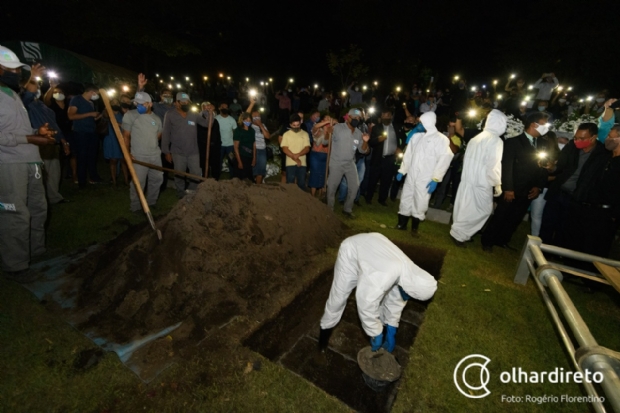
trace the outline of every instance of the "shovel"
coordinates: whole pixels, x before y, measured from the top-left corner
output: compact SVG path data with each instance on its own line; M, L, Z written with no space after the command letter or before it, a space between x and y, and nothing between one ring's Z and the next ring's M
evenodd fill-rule
M138 194L142 207L148 219L151 226L156 233L160 242L162 239L162 235L161 231L157 229L153 217L146 200L141 186L135 171L131 157L125 145L124 139L122 135L112 109L110 103L106 90L100 88L99 93L106 108L106 110L109 116L109 120L113 128L122 151L126 163L136 190Z

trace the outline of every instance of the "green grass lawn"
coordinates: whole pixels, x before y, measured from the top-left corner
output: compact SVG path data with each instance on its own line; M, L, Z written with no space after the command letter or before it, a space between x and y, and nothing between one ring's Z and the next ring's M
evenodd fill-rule
M397 203L386 207L374 204L354 208L358 218L345 221L356 232L376 231L403 242L447 250L438 291L428 310L411 354L393 410L398 412L584 412L590 409L586 403L559 404L503 403L500 395L583 395L582 388L574 384L501 384L498 379L499 373L514 366L530 371L552 370L557 367L572 368L537 290L531 279L525 287L512 283L519 253L498 249L491 254L481 251L479 237L465 249L456 248L449 239L448 226L431 222L421 223L419 238L412 238L410 233L390 229L396 222ZM106 353L96 366L83 370L74 365L81 352L95 347L92 342L42 306L32 294L19 285L0 278L0 363L4 373L0 385L0 412L259 412L327 412L350 411L342 403L284 368L237 344L228 346L222 337L222 349L174 365L148 384L144 384L111 353ZM47 234L48 253L41 259L48 259L92 244L109 241L133 225L147 223L143 215L129 212L128 188L100 185L79 191L65 182L61 192L72 202L53 207ZM620 312L619 295L608 288L587 295L579 284L564 282L565 287L600 344L616 350L620 349ZM490 357L490 396L480 400L466 399L455 388L452 377L453 369L462 357L477 353ZM176 202L174 190L169 188L162 195L154 215L165 214ZM524 222L511 243L520 250L528 228ZM329 250L322 257L326 268L335 260L335 251ZM248 363L261 362L260 370L247 369Z

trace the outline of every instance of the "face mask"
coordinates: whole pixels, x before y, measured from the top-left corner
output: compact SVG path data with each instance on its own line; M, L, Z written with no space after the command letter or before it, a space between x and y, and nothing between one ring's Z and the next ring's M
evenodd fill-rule
M99 99L99 95L98 94L94 94L93 96L92 94L91 100L93 100L94 101Z
M415 125L412 123L405 123L404 122L403 127L405 131L409 131L414 128Z
M359 87L355 87L355 91L359 91Z
M493 107L496 108L498 107L498 102L496 101L493 103Z
M392 123L392 119L390 118L386 118L382 119L382 124L386 126L388 126Z
M538 110L541 112L543 112L548 108L545 106L538 106Z
M562 104L566 102L566 99L560 99L558 100L560 104L561 102Z
M607 138L604 143L605 144L605 148L610 151L614 151L618 146L620 143L619 139L617 138Z
M233 99L233 103L237 103L237 100L235 99Z
M260 121L261 117L260 119L260 116L256 117L251 118L256 121Z
M247 121L243 121L243 124L247 127L249 127L251 124L251 122Z
M220 113L223 115L227 115L229 114L229 110L228 109L224 109L224 108L220 110Z
M350 125L355 128L360 124L360 121L357 119L353 119L350 121Z
M180 109L184 112L188 112L189 110L190 105L188 104L182 104L181 106L180 104Z
M140 104L138 104L137 107L137 111L139 114L143 114L147 113L147 109L144 105Z
M19 91L19 82L21 79L21 74L12 72L5 70L3 75L1 76L0 77L0 81L6 85L10 88L15 91Z
M549 130L549 126L548 126L545 124L541 125L538 125L535 129L540 135L541 136L546 135Z
M120 105L113 105L110 107L114 110L112 111L120 112L122 109Z
M575 146L579 149L583 149L589 146L590 144L590 140L575 140Z
M603 98L597 98L596 101L598 103L602 103L606 100Z
M291 93L292 91L292 89L288 89L288 92Z
M40 89L38 89L35 94L36 99L39 99L41 95L41 93Z
M163 103L169 105L171 105L173 102L173 98L171 97L164 97L163 99Z
M295 133L297 133L302 129L299 127L295 128L291 128L291 130Z
M558 143L558 148L559 146L560 152L565 146L565 144L561 143Z
M130 103L121 103L120 106L125 109L130 109L132 108L132 104Z
M61 93L54 93L53 96L54 99L58 101L63 101L65 99L65 95Z

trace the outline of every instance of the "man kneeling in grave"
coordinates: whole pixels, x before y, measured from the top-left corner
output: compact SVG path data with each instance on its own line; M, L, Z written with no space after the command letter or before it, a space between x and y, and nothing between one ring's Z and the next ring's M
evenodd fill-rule
M331 332L341 319L349 296L353 289L357 287L356 300L359 315L364 331L370 338L372 350L376 351L383 347L391 353L395 347L395 338L401 315L408 299L413 298L423 301L430 299L437 289L437 283L433 276L414 264L412 260L387 238L380 233L357 234L344 240L340 246L334 270L334 277L328 300L320 324L319 349L323 352L327 346ZM384 326L386 332L384 341Z

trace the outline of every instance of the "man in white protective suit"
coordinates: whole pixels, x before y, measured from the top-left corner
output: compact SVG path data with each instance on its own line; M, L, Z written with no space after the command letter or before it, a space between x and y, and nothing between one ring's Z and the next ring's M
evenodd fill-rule
M383 235L378 233L357 234L344 240L340 246L334 270L334 279L320 324L319 349L323 352L327 346L331 332L341 319L349 296L353 289L357 287L356 296L358 314L365 332L370 338L372 350L377 351L382 346L392 353L396 344L395 337L402 312L408 299L427 300L433 296L437 288L437 283L433 276L419 267L395 245ZM386 341L382 341L384 326L386 327Z
M403 176L407 175L403 186L398 215L399 220L397 229L406 229L408 219L412 216L412 230L413 234L417 233L420 221L424 221L431 195L443 178L452 160L454 153L450 150L449 139L436 129L436 114L432 112L426 112L419 118L426 132L413 134L407 145L403 161L397 175L397 180L402 180Z
M457 246L464 247L466 242L481 229L493 211L493 197L497 197L502 194L501 181L503 142L500 136L506 132L507 118L501 111L493 109L487 117L483 132L473 137L467 145L462 172L461 180L456 197L453 214L453 222L450 232L451 238Z

